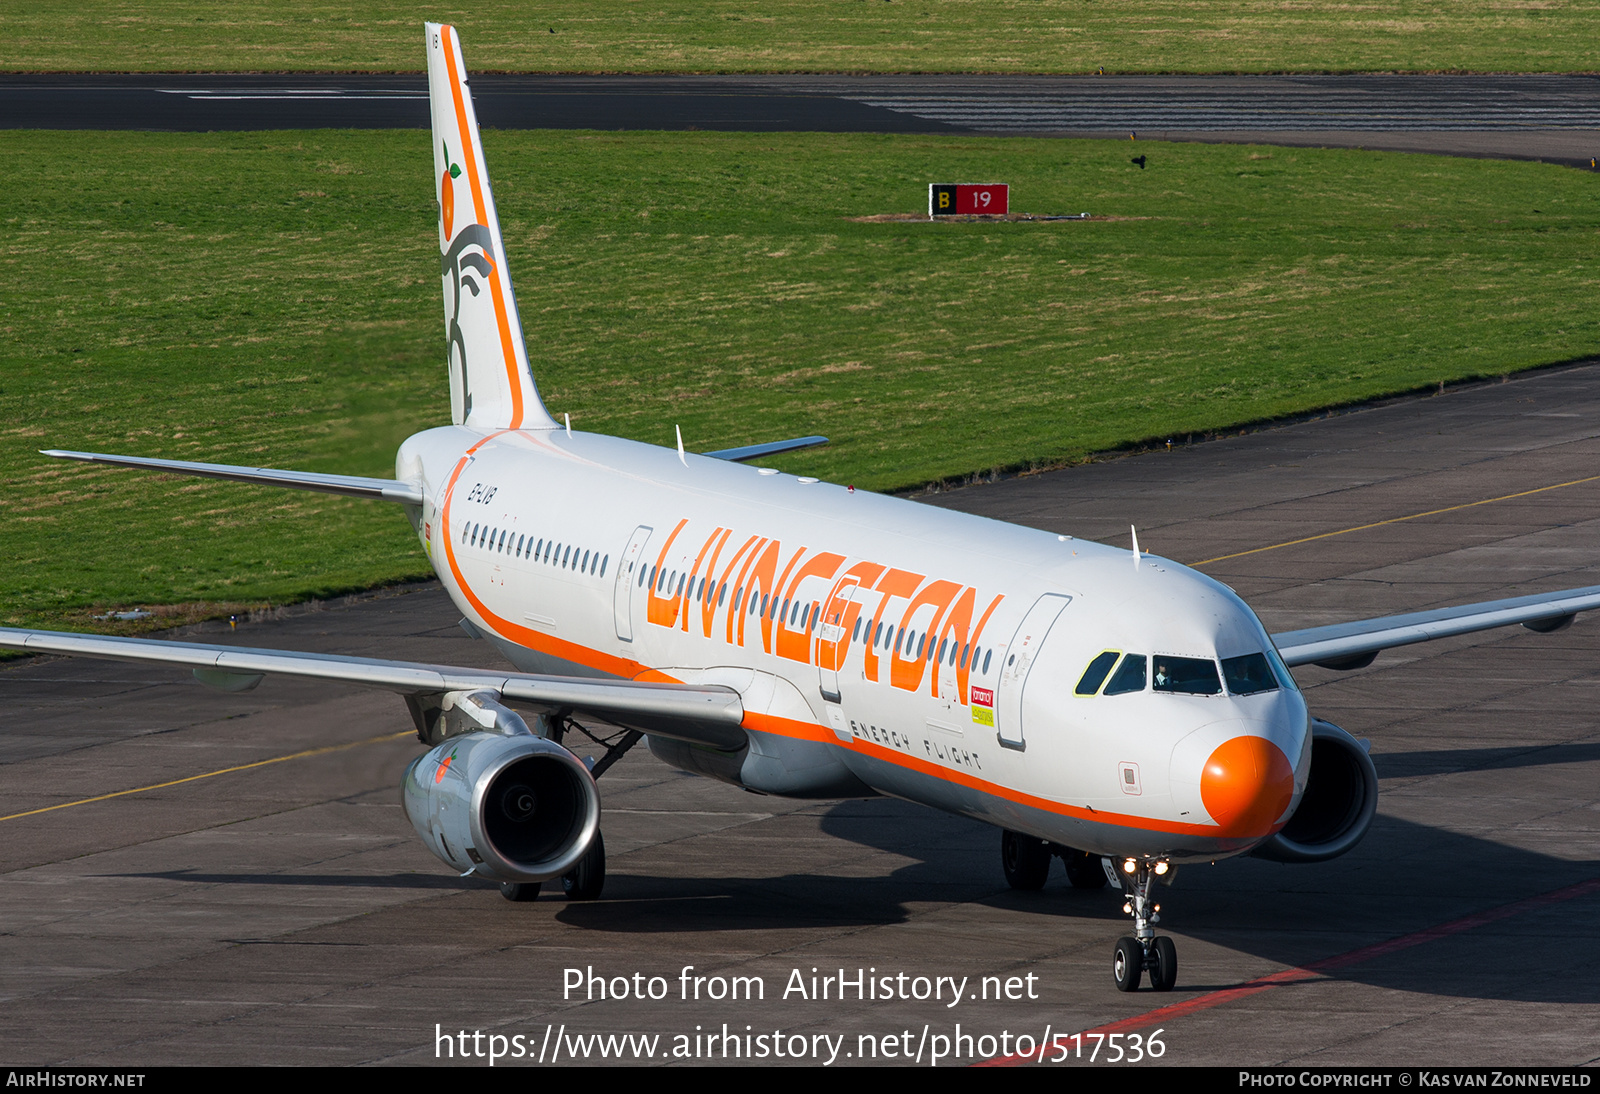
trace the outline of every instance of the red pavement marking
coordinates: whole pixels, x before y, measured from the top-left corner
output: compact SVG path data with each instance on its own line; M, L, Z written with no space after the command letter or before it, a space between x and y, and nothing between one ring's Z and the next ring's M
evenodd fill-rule
M1600 876L1579 883L1402 936L1258 978L1239 986L1215 991L1085 1031L1077 1036L1126 1032L1141 1029L1224 1004L1286 984L1302 982L1334 970L1358 964L1531 911L1573 899L1600 890ZM995 1058L972 1065L976 1067L1016 1066L1037 1061L1046 1050L1042 1045L1039 1051L1026 1056L1016 1055Z

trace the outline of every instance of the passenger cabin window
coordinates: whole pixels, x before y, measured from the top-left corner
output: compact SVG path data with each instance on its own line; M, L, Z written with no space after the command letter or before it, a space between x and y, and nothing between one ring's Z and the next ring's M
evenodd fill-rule
M1147 659L1146 655L1126 654L1102 694L1108 696L1140 692L1145 690L1147 671Z
M1092 696L1096 694L1119 657L1119 651L1105 651L1096 656L1089 664L1075 689L1075 694L1082 696Z
M1221 662L1224 679L1229 693L1236 695L1244 695L1277 690L1278 686L1265 655L1260 652L1226 659Z
M1194 695L1219 695L1222 689L1215 662L1209 659L1176 657L1163 655L1153 657L1154 667L1152 678L1153 691Z

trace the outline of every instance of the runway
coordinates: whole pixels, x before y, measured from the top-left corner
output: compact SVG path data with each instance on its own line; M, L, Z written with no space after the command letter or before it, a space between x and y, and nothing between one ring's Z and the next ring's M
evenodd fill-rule
M491 1044L451 1034L521 1036L525 1063L604 1062L649 1042L595 1042L590 1035L656 1035L651 1062L719 1063L746 1031L786 1050L757 1063L856 1063L928 1063L939 1039L992 1038L995 1046L1093 1030L1119 1032L1124 1067L1174 1064L1577 1065L1600 1059L1600 725L1600 618L1546 636L1515 629L1394 650L1357 672L1297 671L1315 712L1371 740L1383 792L1377 824L1356 851L1327 865L1292 867L1245 859L1184 869L1163 897L1162 930L1178 939L1178 990L1122 996L1111 984L1111 946L1126 924L1113 895L1070 889L1058 867L1042 894L1006 889L994 829L895 801L808 803L761 797L669 770L638 748L602 778L610 878L601 902L509 904L489 884L452 876L414 839L397 803L400 771L417 750L402 703L391 696L279 679L243 695L219 695L177 672L66 659L34 659L0 669L8 714L1 740L0 1014L11 1064L430 1064ZM1554 369L1270 429L932 496L924 501L1122 545L1135 523L1145 550L1193 564L1236 587L1273 630L1600 582L1600 364ZM209 640L472 665L496 663L486 645L465 637L438 586L426 585L183 632ZM946 976L1001 998L837 999L840 970L911 993ZM640 984L644 1000L564 995L569 969ZM713 1000L718 977L762 985L762 998ZM828 1000L810 999L812 971L837 978Z
M1192 140L1357 147L1546 160L1586 166L1600 151L1600 78L1589 76L959 76L572 76L483 74L471 78L480 122L489 127L532 128L950 133ZM421 75L0 75L0 128L191 130L195 131L343 127L426 127L426 87Z

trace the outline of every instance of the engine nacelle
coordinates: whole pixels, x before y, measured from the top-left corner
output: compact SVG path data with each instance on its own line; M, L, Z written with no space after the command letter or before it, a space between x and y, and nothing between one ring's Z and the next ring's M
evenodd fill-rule
M402 808L432 853L460 872L472 871L495 880L524 883L544 881L570 872L588 848L601 824L598 788L585 765L560 745L537 736L476 732L453 737L416 759L407 769L402 787Z
M1375 815L1379 785L1375 768L1365 748L1345 730L1321 719L1312 718L1312 754L1309 779L1300 802L1284 828L1253 851L1252 855L1280 862L1307 863L1325 861L1346 853L1364 837Z

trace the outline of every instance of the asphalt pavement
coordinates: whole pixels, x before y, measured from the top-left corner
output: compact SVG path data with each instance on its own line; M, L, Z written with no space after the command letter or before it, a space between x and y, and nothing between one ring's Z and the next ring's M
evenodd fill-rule
M1248 859L1184 868L1160 901L1181 962L1176 992L1120 994L1111 983L1111 946L1127 925L1114 895L1071 889L1058 868L1040 894L1005 887L995 829L898 801L804 802L759 796L672 771L638 748L601 778L610 877L601 901L507 903L492 884L452 876L414 838L397 802L401 771L417 749L403 705L391 695L271 678L249 694L219 695L177 671L50 657L0 669L7 719L0 741L0 1021L10 1064L449 1063L498 1035L544 1062L742 1062L740 1036L782 1032L790 1055L757 1063L814 1063L834 1045L841 1062L899 1063L970 1036L969 1056L1051 1033L1118 1032L1126 1066L1134 1035L1158 1038L1161 1064L1584 1065L1600 1056L1600 724L1600 617L1549 635L1514 628L1390 651L1362 671L1296 670L1314 711L1371 741L1383 796L1367 839L1341 860L1298 868ZM1135 523L1145 550L1193 564L1238 588L1274 630L1600 582L1600 365L1555 369L1220 439L1175 438L1173 449L934 495L925 501L1123 545ZM468 665L496 665L492 650L462 633L448 600L431 584L186 630L184 637ZM812 999L815 975L888 977L909 993L951 976L992 997ZM733 976L760 986L761 998L727 999Z
M480 74L471 79L480 123L503 128L979 133L1024 136L1106 137L1359 147L1547 160L1585 166L1600 152L1600 78L1592 76L961 76L584 76ZM0 75L0 128L195 130L427 127L426 85L421 75L66 75Z

